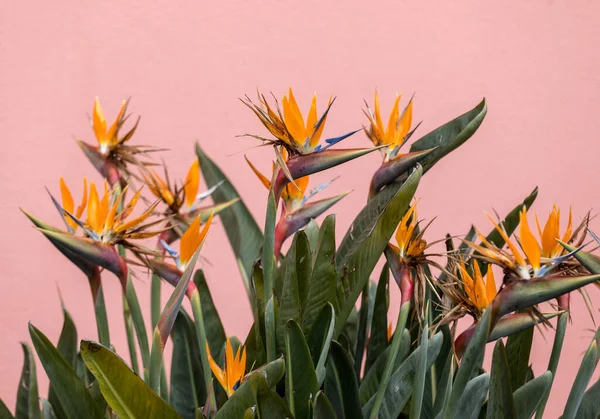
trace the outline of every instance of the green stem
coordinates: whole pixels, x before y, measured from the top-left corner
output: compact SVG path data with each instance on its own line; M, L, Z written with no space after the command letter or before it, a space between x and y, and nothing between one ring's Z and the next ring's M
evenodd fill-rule
M161 312L161 278L157 275L153 273L151 283L151 316L152 328L155 328L160 318Z
M550 394L560 358L561 353L568 321L569 313L565 312L558 316L554 342L548 366L548 369L552 374L550 385L541 400L536 415L536 419L542 419L547 402Z
M110 339L108 319L101 281L100 271L96 270L93 276L90 276L89 280L92 293L98 336L100 343L106 347L110 347Z
M140 306L130 274L128 275L125 294L131 315L132 322L136 333L143 365L145 371L144 375L146 377L149 366L149 353L150 355L147 333L145 328L145 324Z
M197 289L195 289L191 297L191 304L194 317L194 322L197 334L200 354L204 378L206 391L214 399L214 392L209 391L212 380L212 374L208 358L207 349L207 340L201 305L200 295ZM214 400L211 401L211 405L213 405Z
M125 325L127 339L129 352L130 353L131 363L132 370L139 375L139 368L136 349L133 327L130 310L125 296L123 296L123 310Z
M162 366L161 367L160 388L160 395L162 399L168 402L169 402L169 394L166 375L166 370L163 362Z
M378 418L383 399L393 371L401 340L401 336L404 329L405 329L411 305L411 301L409 300L402 305L399 312L397 324L394 333L391 346L381 381L377 392L375 398L374 404L370 415L370 419L374 419Z

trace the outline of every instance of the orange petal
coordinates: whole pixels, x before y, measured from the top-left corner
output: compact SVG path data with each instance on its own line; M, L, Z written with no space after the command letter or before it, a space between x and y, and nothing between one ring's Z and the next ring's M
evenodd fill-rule
M487 305L489 305L493 299L494 299L497 293L497 290L494 276L493 272L492 265L488 265L488 268L486 282L486 287Z
M399 116L399 112L398 108L400 99L401 99L401 95L397 95L389 118L387 130L385 134L385 143L391 145L397 143L396 134L396 127Z
M191 207L195 202L199 187L200 179L200 170L199 161L195 159L190 168L188 172L185 180L184 189L185 202L188 207Z
M249 160L245 155L245 158L248 164L252 170L259 179L264 186L268 189L270 189L271 185L271 184L270 180L261 173L258 170Z
M61 176L60 181L60 186L62 201L62 205L65 210L70 213L73 213L74 207L74 201L70 191L67 186L63 178Z
M89 201L87 209L88 218L87 222L92 230L97 233L101 233L101 231L103 224L99 219L100 209L100 204L98 194L94 182L90 182L90 194Z
M97 139L100 144L106 144L106 122L98 97L96 97L94 101L94 105L93 109L92 118L93 129Z
M233 381L232 373L235 367L234 362L234 358L232 345L230 339L228 338L226 343L225 364L225 368L227 383L226 389L229 396L233 393L233 388L235 384Z
M108 141L110 145L116 145L119 140L117 136L120 127L126 110L128 101L123 99L119 113L117 117L109 129L106 136Z
M209 364L213 374L222 387L225 389L227 388L226 374L218 365L214 360L211 354L209 346L207 341L206 348Z
M506 234L502 227L494 221L490 215L486 213L487 218L488 217L495 227L495 228L504 240L509 248L517 264L521 265L525 265L525 262L517 247L515 245Z
M145 211L139 216L130 221L120 224L116 225L114 229L115 232L118 233L122 232L139 225L146 219L153 214L154 210L158 206L159 202L153 204ZM119 222L125 219L119 218Z
M316 94L315 92L312 99L311 104L308 115L307 116L306 126L306 130L309 135L313 135L312 134L318 121L317 114L317 104L316 100L317 100Z
M87 180L84 176L83 183L83 193L81 202L77 209L75 216L80 219L87 205L88 194L87 189Z
M377 90L375 90L374 103L374 115L377 127L382 133L384 129L384 127L382 120L379 103L379 99Z
M404 111L401 117L399 125L397 129L397 141L396 145L401 145L404 139L410 130L412 123L412 113L413 103L412 98Z
M530 230L527 218L526 210L524 207L520 214L520 234L521 246L529 262L532 266L535 273L539 270L541 262L541 252L539 244Z
M474 282L474 287L475 304L481 311L487 307L487 299L486 290L482 275L477 261L474 261L473 269L474 275L473 284Z
M306 130L301 112L293 95L291 87L289 90L289 99L286 97L283 98L283 113L286 127L292 136L294 141L297 145L302 146L306 138Z

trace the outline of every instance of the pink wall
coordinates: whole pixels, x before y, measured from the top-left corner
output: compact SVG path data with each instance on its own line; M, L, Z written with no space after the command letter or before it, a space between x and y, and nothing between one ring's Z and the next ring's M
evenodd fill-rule
M47 221L59 222L43 186L58 193L58 177L63 175L79 196L81 175L98 180L98 176L74 142L72 137L93 140L87 120L94 96L99 95L111 119L122 99L132 95L131 110L143 118L134 142L171 148L163 155L174 175L183 176L193 157L193 145L196 140L224 167L262 224L266 192L245 166L242 153L230 156L256 143L252 139L234 138L238 133L263 131L258 122L236 98L259 89L280 95L292 84L304 110L315 89L324 101L331 93L338 96L325 132L333 135L360 127L365 121L361 111L363 97L371 101L375 86L380 90L386 113L395 92L415 93L415 121L423 120L420 135L475 105L485 95L489 104L488 117L474 139L428 174L419 190L421 217L437 217L428 237L465 233L472 221L486 230L489 226L481 211L495 209L504 214L538 184L541 191L535 208L544 215L555 201L565 207L572 204L577 219L597 205L600 186L597 167L600 93L598 3L582 1L548 2L410 2L250 2L75 2L3 2L0 6L0 134L4 148L0 156L0 217L3 221L0 267L0 396L13 408L22 357L18 341L29 340L26 327L29 320L56 341L62 325L57 286L83 337L96 337L87 280L38 233L18 210L19 205ZM212 264L204 266L228 333L244 337L251 322L245 293L221 226L214 227L203 252ZM578 295L551 406L562 407L593 326ZM364 202L371 171L380 163L375 154L319 178L343 175L327 193L355 190L337 209L340 236ZM126 352L118 282L106 274L105 285L115 344L120 351ZM536 374L546 366L553 333L548 331L534 343ZM270 157L268 150L248 150L253 161L267 168ZM148 307L149 281L141 276L137 283L143 307ZM351 146L367 146L367 140L361 133L348 141ZM589 289L596 302L600 297L597 289ZM558 416L558 410L548 409L548 417Z

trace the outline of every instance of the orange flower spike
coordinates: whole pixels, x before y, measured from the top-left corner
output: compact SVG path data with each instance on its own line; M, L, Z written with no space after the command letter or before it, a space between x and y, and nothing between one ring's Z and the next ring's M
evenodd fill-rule
M110 146L113 146L117 144L119 140L117 137L117 133L120 127L120 125L125 115L124 116L127 106L127 100L123 100L120 109L119 113L117 117L109 129L106 136Z
M389 118L388 125L385 136L385 143L391 146L395 146L397 142L397 121L399 117L399 112L398 108L400 99L401 99L401 95L396 95L396 98Z
M198 192L200 180L200 169L199 162L196 158L190 167L190 168L185 179L184 188L185 203L188 207L192 207L196 201L196 197Z
M270 189L271 185L271 184L270 180L259 171L250 161L246 156L245 158L248 164L252 170L259 179L264 186L268 189Z
M382 136L378 138L383 138L384 133L383 130L383 122L381 117L380 106L379 101L378 92L376 89L375 94L374 103L374 107L375 119L377 130L381 135Z
M185 271L185 267L196 251L202 244L205 238L212 221L213 215L211 214L202 231L200 231L200 216L197 217L183 235L180 242L180 252L179 259L180 263Z
M310 146L312 150L319 144L325 125L327 119L327 115L323 116L323 120L317 129L316 125L318 122L316 100L316 93L315 93L311 104L311 108L308 116L306 129L309 136L310 134ZM327 106L331 106L332 102L332 98L331 95ZM312 115L313 109L314 111L314 115Z
M474 280L469 274L466 268L464 261L461 259L459 267L461 272L462 277L464 286L464 290L468 297L471 302L475 305L476 299L474 288Z
M104 222L102 218L101 211L102 213L100 201L95 184L92 181L90 184L90 194L88 206L87 210L88 214L88 218L87 222L89 226L94 232L99 233L101 232Z
M219 366L214 360L211 354L209 346L207 341L206 345L206 349L210 367L214 376L225 390L227 386L226 381L227 380L226 373Z
M117 197L110 210L106 218L104 227L104 231L108 231L112 230L115 223L116 218L118 209L123 197L128 189L127 185L123 190Z
M406 136L409 132L412 124L412 116L413 102L411 99L410 101L401 117L399 124L397 128L396 146L401 146L402 142Z
M474 283L474 289L475 303L477 307L481 310L485 309L488 306L489 302L487 299L487 293L480 268L478 262L474 261L473 269L474 277L473 281Z
M496 283L495 280L492 267L491 265L488 265L487 275L486 282L486 295L488 304L488 306L495 297L497 293Z
M289 89L289 98L285 95L282 101L283 105L283 113L285 124L297 145L302 146L306 136L306 129L303 117L293 94L291 87Z
M65 210L70 213L73 213L74 209L74 201L70 191L67 186L63 178L61 176L60 181L60 185L62 201L62 205Z
M106 137L107 125L98 97L95 97L92 115L92 123L94 132L100 147L101 152L105 152L108 148L108 142Z
M390 323L388 324L387 333L387 338L388 342L392 340L393 336L393 332L392 323Z
M486 215L490 220L493 224L495 228L504 240L509 248L517 264L522 266L525 265L524 259L515 245L506 234L503 228L497 223L493 219L490 215L486 213Z
M524 207L520 214L520 240L523 251L534 270L534 275L539 271L541 264L541 250L539 244L529 228L526 210Z
M159 202L155 202L145 211L139 216L128 222L123 222L125 219L125 217L119 219L120 223L115 225L114 230L115 233L119 233L127 230L140 224L154 213L155 208L158 206Z

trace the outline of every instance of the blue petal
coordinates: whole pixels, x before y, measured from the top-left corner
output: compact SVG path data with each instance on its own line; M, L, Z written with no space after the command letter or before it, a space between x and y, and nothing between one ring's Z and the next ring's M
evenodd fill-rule
M175 258L177 257L179 253L174 249L165 241L161 239L160 241L165 250L169 253L170 256Z
M341 136L330 138L324 141L328 144L325 146L318 145L315 149L315 151L323 151L334 145L351 136L359 131L361 131L361 129L357 129Z

